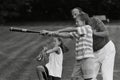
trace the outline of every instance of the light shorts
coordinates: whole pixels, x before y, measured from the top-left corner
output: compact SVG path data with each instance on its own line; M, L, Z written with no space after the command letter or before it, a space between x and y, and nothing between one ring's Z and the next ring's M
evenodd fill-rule
M95 76L95 58L83 58L85 59L77 60L74 66L73 72L71 77L74 78L78 78L82 77L83 79L94 78Z

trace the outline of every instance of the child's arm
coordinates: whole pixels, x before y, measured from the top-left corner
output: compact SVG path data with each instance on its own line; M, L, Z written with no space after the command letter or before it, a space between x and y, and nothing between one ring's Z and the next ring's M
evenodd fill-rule
M36 58L36 60L40 61L41 59L42 61L43 56L47 50L48 48L47 47L43 47L43 49L42 50Z
M70 33L64 33L66 32L60 33L55 31L51 31L43 30L42 33L47 35L48 36L60 37L65 38L74 38L74 36Z
M57 32L76 32L78 30L74 27L68 27L66 28L65 28L57 30Z
M47 55L48 54L55 52L59 54L59 49L60 51L59 47L54 47L54 48L46 51Z

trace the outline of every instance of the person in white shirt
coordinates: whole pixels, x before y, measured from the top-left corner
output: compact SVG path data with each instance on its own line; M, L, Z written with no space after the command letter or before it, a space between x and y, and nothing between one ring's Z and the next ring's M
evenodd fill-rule
M61 39L62 38L53 38L53 43L54 47L52 49L48 49L48 51L46 48L45 53L45 54L49 55L49 60L47 64L43 66L42 65L38 66L37 67L37 71L39 80L61 80L63 65L63 53L67 52L68 50L68 49L63 43Z

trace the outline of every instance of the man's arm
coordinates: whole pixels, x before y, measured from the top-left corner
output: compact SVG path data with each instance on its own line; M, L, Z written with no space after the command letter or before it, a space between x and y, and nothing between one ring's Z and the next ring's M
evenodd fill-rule
M109 32L108 31L96 32L98 31L93 31L93 34L100 37L105 37L109 35Z

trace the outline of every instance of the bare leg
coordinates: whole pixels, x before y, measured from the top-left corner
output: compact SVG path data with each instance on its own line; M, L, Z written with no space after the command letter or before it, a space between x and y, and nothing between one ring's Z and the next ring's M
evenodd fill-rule
M37 66L37 71L36 69L39 80L45 80L43 74L45 71L44 67L42 66Z

